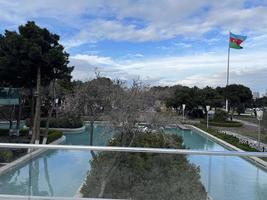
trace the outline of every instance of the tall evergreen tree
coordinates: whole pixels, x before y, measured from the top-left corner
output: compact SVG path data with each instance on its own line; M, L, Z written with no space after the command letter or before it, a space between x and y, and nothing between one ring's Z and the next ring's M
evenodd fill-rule
M49 84L51 80L60 79L70 80L73 67L68 67L69 60L68 59L68 54L64 51L64 47L59 42L60 37L56 34L50 33L46 28L42 28L36 25L34 22L30 21L23 25L19 26L19 30L18 32L6 30L4 34L0 36L0 72L1 86L28 88L36 88L35 97L36 98L33 128L33 133L32 142L39 143L40 130L41 86Z

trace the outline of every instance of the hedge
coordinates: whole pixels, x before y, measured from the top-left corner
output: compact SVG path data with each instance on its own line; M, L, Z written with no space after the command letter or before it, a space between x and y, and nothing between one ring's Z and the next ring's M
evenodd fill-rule
M0 136L7 135L8 137L9 133L9 129L0 129Z
M244 125L240 122L234 121L216 122L218 121L209 121L209 125L211 126L224 127L241 127ZM202 124L206 124L208 122L204 121L201 121Z
M255 152L259 152L256 149L251 147L247 144L241 143L237 137L223 133L222 133L215 129L211 128L207 128L201 124L198 124L194 126L196 126L201 129L215 136L216 137L221 139L245 151Z
M64 134L60 131L56 130L51 130L50 132L49 130L47 141L48 144L62 137L63 135Z
M0 136L9 136L9 129L0 129ZM20 136L27 136L29 132L29 130L27 129L21 129L20 132Z
M0 163L7 163L12 161L15 160L21 156L26 154L27 150L25 149L1 149L0 152Z
M0 162L2 163L11 162L13 159L13 154L11 150L1 150L0 153Z
M83 126L83 123L81 119L76 117L64 117L62 118L57 118L59 119L53 118L51 118L49 123L49 127L52 128L79 128ZM46 127L46 125L47 119L41 119L40 126L42 127Z

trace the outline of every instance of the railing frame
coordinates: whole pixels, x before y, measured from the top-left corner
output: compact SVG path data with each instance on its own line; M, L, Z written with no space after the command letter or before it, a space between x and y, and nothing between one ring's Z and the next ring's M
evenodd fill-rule
M107 146L94 146L72 145L52 145L34 144L30 144L8 143L0 143L0 148L5 148L16 149L20 148L29 149L42 149L65 150L71 150L92 151L96 151L117 152L140 153L146 153L169 154L181 154L198 155L202 155L225 156L236 156L245 157L249 156L258 157L267 157L267 152L256 152L234 151L207 151L199 150L179 149L153 148L133 147L129 147Z

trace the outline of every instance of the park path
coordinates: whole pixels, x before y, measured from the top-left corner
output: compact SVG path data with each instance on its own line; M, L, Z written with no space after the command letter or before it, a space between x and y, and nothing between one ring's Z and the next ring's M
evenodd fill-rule
M257 124L250 122L238 119L234 119L234 121L237 121L243 123L245 125L249 126L258 127L258 124Z

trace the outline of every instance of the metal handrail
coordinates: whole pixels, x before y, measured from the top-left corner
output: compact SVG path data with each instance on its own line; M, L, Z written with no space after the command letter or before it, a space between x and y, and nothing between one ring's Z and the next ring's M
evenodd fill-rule
M11 148L38 149L44 149L65 150L73 150L92 151L96 151L117 152L140 153L147 153L168 154L180 154L199 155L203 155L224 156L238 156L245 157L249 156L260 157L267 157L267 152L256 152L234 151L206 151L200 150L178 149L156 148L131 147L127 147L109 146L95 146L73 145L52 145L34 144L30 144L8 143L0 143L0 148Z
M30 196L14 195L2 195L1 193L0 198L0 200L31 200L127 200L125 199L115 199L93 198L85 198L69 197L54 197L34 196Z

